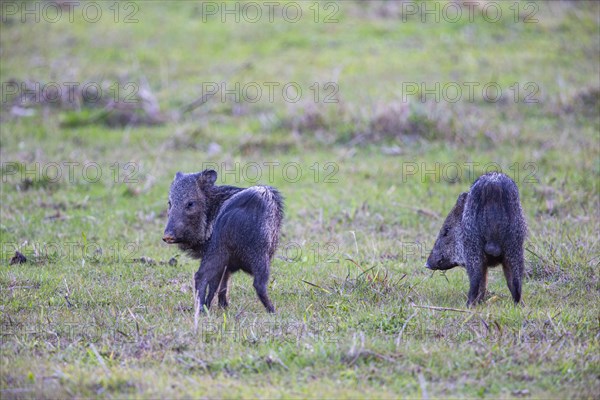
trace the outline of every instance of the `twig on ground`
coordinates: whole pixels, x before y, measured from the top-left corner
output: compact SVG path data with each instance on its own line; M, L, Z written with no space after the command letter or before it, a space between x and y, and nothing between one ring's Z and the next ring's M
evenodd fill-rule
M89 346L92 351L96 357L99 363L104 370L106 374L106 375L110 376L111 375L110 371L106 365L106 364L103 358L99 353L96 347L92 342Z
M404 331L407 325L410 321L412 318L416 316L417 312L415 311L404 323L400 331L396 340L396 346L399 346L400 341L402 337Z
M452 311L466 313L475 313L474 311L462 309L432 306L426 306L420 305L412 304L411 303L412 307L428 309L439 311Z

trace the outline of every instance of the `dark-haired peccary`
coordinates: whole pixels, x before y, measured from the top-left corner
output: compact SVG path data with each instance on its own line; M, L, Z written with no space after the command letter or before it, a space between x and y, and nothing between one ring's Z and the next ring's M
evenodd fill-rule
M201 258L200 268L195 275L195 287L201 309L205 306L210 307L213 298L218 289L219 306L227 307L227 289L229 276L240 269L254 276L254 287L261 301L269 312L274 312L274 307L267 294L270 265L278 243L280 227L283 217L283 199L277 190L268 186L256 186L248 188L214 185L218 174L212 170L207 170L198 173L188 174L177 173L170 189L168 219L163 239L167 243L176 244L194 258Z
M492 172L481 176L473 184L469 192L461 194L445 221L427 261L426 267L433 270L445 270L458 266L466 267L470 283L467 305L478 303L484 299L487 283L487 268L502 263L507 284L515 303L520 303L522 280L524 268L524 242L527 231L527 227L520 204L518 188L514 181L503 173Z

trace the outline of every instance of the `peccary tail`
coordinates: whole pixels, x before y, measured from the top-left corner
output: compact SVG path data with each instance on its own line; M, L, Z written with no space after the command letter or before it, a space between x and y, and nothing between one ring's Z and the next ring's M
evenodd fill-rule
M492 242L487 242L485 245L484 249L485 253L491 256L496 257L500 256L501 254L501 250L500 246L496 243Z

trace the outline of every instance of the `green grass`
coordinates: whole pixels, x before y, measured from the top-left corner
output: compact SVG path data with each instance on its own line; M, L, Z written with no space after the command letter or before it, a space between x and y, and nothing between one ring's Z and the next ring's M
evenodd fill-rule
M56 397L298 397L323 398L474 397L597 398L600 391L599 306L599 208L600 142L598 5L592 2L539 2L536 23L513 22L512 2L502 3L503 18L490 24L477 12L473 22L421 22L419 15L403 17L400 2L340 2L335 24L321 21L332 9L319 2L320 22L314 23L310 1L301 3L304 17L296 24L276 17L274 23L221 22L219 16L203 21L200 2L139 2L138 23L115 23L108 3L101 3L106 17L88 24L76 8L74 23L21 23L18 16L4 16L0 28L1 82L98 82L105 88L119 84L121 98L128 94L124 86L131 81L155 95L167 123L156 126L105 126L98 107L33 104L34 116L16 117L5 83L0 114L1 144L0 391L2 398ZM176 171L195 171L216 162L220 183L248 186L259 183L277 186L286 197L286 218L268 289L278 313L268 316L254 293L249 275L235 274L231 281L229 310L214 307L195 323L192 278L199 264L162 242L168 187ZM491 272L487 302L466 311L467 275L462 268L434 274L422 267L446 213L486 166L496 165L517 181L529 227L523 305L514 308L500 268ZM254 82L266 90L265 82L296 83L304 91L298 103L286 102L279 90L270 102L265 91L259 102L220 100L219 94L191 111L181 111L202 95L203 83L225 81L229 88ZM407 82L432 88L437 84L479 82L473 101L433 101L432 94L405 92ZM502 89L503 99L490 103L479 89L491 81ZM337 103L323 103L327 81L337 84ZM17 248L29 259L26 264L8 264ZM523 103L533 87L536 103ZM319 85L319 102L315 103L313 83ZM121 3L121 20L129 10Z

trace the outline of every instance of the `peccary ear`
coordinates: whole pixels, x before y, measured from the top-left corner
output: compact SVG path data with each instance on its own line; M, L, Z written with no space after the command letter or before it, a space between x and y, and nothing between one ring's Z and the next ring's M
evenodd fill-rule
M198 178L198 181L199 185L205 187L214 185L215 182L217 178L217 174L216 171L212 170L206 170L202 172L201 172Z
M174 180L178 180L183 177L184 174L182 172L178 171L175 175Z
M458 212L462 214L463 211L466 203L466 201L468 194L467 192L464 192L459 195L456 203L453 209L453 211Z

